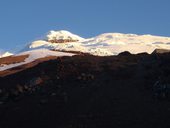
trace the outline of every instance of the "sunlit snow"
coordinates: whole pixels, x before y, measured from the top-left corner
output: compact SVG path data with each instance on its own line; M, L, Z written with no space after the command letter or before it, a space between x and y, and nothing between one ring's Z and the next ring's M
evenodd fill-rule
M156 49L170 49L170 37L166 37L147 35L126 34L118 33L107 33L99 35L98 36L86 39L83 38L70 32L63 30L59 31L50 31L44 39L35 41L29 44L19 52L16 56L19 55L24 55L28 54L29 56L25 61L21 63L8 65L4 65L0 67L0 71L19 66L24 64L29 63L37 59L49 56L71 56L75 54L69 53L63 53L62 51L76 51L90 54L100 56L107 56L116 55L120 53L125 51L129 51L130 53L135 54L143 52L151 53ZM49 42L49 40L76 40L76 42L72 42L56 43ZM56 51L52 51L52 50L56 50ZM11 54L7 54L7 56L9 55ZM58 51L62 52L56 52Z
M6 70L12 68L26 64L34 61L34 60L50 56L71 56L76 55L71 53L66 53L53 51L46 49L40 49L36 50L33 50L25 52L15 55L15 56L28 55L30 56L24 60L26 61L15 64L3 65L5 66L0 67L0 71Z
M85 39L78 36L69 32L65 31L61 30L63 31L51 31L49 35L47 35L47 38L52 38L59 39L62 35L63 39L67 39L69 37L68 36L73 38L71 39L79 40L78 42L68 43L51 43L43 40L35 41L29 45L26 49L26 50L42 48L52 49L68 51L79 51L89 53L93 55L104 56L116 55L120 53L120 52L127 51L131 52L133 54L144 52L150 53L157 48L168 49L170 49L170 39L169 37L165 37L148 35L125 34L117 33L108 33L102 34L92 38Z
M0 54L0 58L7 57L13 55L13 54L9 52L7 52L3 53L1 56Z

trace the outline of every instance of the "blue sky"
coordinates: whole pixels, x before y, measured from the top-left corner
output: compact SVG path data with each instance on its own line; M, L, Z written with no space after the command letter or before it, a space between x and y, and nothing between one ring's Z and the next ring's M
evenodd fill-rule
M133 33L138 34L150 34L155 35L170 36L170 0L1 0L0 3L0 49L11 50L15 50L34 40L38 39L42 37L50 30L67 30L86 38L87 37L92 37L102 33L109 32Z

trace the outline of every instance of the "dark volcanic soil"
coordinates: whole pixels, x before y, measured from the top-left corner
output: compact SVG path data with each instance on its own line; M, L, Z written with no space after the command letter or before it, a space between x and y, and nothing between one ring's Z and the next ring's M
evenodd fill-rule
M170 54L160 54L148 55L146 54L132 55L124 53L118 56L106 57L95 57L89 55L57 58L57 59L41 63L31 68L26 69L20 72L4 77L0 77L0 128L70 128L147 128L170 128L170 104L169 95L170 73Z

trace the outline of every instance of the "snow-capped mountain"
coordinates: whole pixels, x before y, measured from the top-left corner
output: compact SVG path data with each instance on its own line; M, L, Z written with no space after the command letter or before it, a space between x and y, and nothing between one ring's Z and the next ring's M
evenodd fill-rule
M115 54L106 49L97 47L91 43L92 44L90 47L89 42L90 42L92 38L90 39L85 39L79 36L67 31L62 30L60 31L50 31L47 36L46 36L44 40L41 40L35 41L25 47L22 51L30 51L30 50L43 48L52 50L63 51L74 51L86 53L89 53L93 55L106 56L110 55L114 55Z
M56 50L61 51L79 51L92 54L94 55L103 56L116 55L124 51L128 51L134 54L143 52L152 53L155 49L159 48L164 49L170 49L170 39L169 37L165 37L148 35L125 34L117 33L108 33L102 34L92 38L85 39L81 37L71 33L67 31L50 31L46 38L48 40L41 40L35 41L28 45L24 50L28 50L35 49L44 48ZM66 40L66 42L58 43L54 42L57 40ZM69 39L74 41L72 42L68 41Z
M15 67L25 64L30 63L38 59L47 57L52 56L72 56L76 54L76 52L87 53L92 55L103 56L107 56L116 55L122 52L127 51L131 52L133 54L144 52L151 53L156 49L170 49L170 37L166 37L147 35L126 34L116 33L107 33L99 35L98 36L86 39L67 31L63 30L59 31L51 31L43 38L45 39L35 41L29 44L19 52L12 57L15 57L24 55L28 55L28 56L23 62L6 64L2 63L0 63L0 71L6 70ZM0 57L3 57L13 55L9 53L5 53L5 54ZM72 53L74 52L75 54Z

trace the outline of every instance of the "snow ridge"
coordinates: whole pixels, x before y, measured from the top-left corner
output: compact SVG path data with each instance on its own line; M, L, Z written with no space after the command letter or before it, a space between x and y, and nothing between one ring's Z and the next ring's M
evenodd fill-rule
M13 55L13 54L9 52L7 52L3 53L1 56L0 54L0 58L11 56Z
M144 52L151 53L156 49L160 48L165 49L170 49L170 39L169 37L165 37L148 35L127 34L117 33L105 33L92 38L86 39L83 38L77 35L76 35L64 30L60 30L62 31L50 31L50 32L47 36L47 41L43 40L35 41L29 45L26 49L29 50L34 49L43 48L68 51L77 51L89 53L93 55L104 56L116 55L120 53L121 52L128 51L134 54ZM66 42L62 43L52 43L48 40L53 40L51 39L59 40L63 39L61 40L68 39L77 40L77 42L73 42L69 43Z

